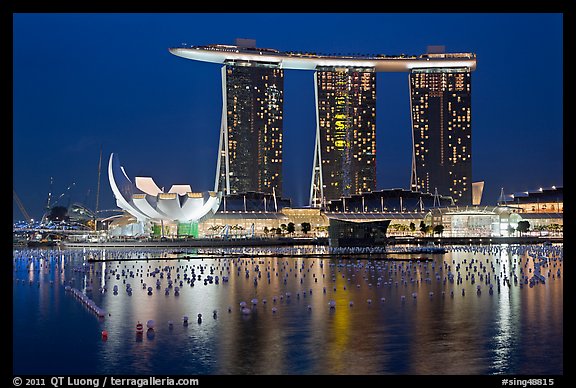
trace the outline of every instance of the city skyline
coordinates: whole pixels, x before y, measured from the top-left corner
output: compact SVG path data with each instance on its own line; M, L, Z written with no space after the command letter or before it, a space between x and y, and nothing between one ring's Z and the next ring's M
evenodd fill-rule
M486 181L483 203L495 203L502 186L508 193L562 184L562 18L561 14L511 15L452 14L448 15L319 15L319 23L345 17L394 22L396 27L406 20L421 21L440 18L461 25L466 19L472 33L452 37L443 26L433 34L415 34L379 44L376 38L360 39L361 34L339 35L338 44L319 28L317 35L303 41L304 34L261 34L256 27L239 27L217 32L209 28L209 20L225 18L233 15L202 15L204 32L197 26L193 35L184 25L186 21L199 20L199 15L14 15L14 187L29 213L38 218L46 202L50 177L54 177L54 197L76 182L71 202L85 202L94 207L99 149L102 144L104 160L112 152L117 152L129 170L137 175L157 177L158 182L191 183L194 190L209 190L213 188L221 117L220 72L218 66L176 60L166 51L186 40L189 44L232 43L239 37L254 38L260 47L272 47L287 51L349 52L399 54L423 54L427 45L444 44L447 52L475 52L479 58L478 67L473 76L473 179ZM310 72L291 71L286 77L284 95L283 196L291 197L297 207L308 203L315 133L313 81ZM395 187L409 188L412 163L411 140L408 76L404 74L387 75L379 80L376 134L378 152L376 190ZM483 17L501 26L511 21L520 28L533 28L527 34L535 45L535 35L546 33L551 44L547 46L547 83L531 85L532 95L521 91L521 81L536 66L544 72L536 55L524 68L514 67L513 58L530 53L534 46L519 42L511 49L512 37L490 42L481 38L479 30ZM311 19L311 15L254 14L241 16L248 19L293 22ZM33 32L55 21L78 33L73 37L64 33L65 28L41 36ZM110 190L101 180L100 209L114 206ZM32 62L25 48L34 35L37 60ZM77 56L57 50L60 45L88 50ZM131 39L143 32L143 25L150 26L149 39ZM120 39L116 34L123 23L131 26ZM61 165L75 158L80 160L63 171ZM37 163L32 166L27 161L32 152ZM502 76L511 69L519 78ZM14 218L22 218L14 204ZM84 45L70 44L84 38ZM61 54L54 57L51 48Z

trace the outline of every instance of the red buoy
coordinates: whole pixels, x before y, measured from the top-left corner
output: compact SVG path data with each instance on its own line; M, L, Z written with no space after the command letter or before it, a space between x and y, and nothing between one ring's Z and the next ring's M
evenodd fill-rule
M102 335L102 339L105 341L107 340L108 336L108 332L105 330L103 330L101 334Z
M143 326L139 321L136 326L136 330L137 334L142 334L143 332Z

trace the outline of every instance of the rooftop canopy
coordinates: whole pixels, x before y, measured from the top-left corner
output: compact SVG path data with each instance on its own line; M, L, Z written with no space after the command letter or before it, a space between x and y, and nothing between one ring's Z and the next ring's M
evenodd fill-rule
M214 44L216 45L169 48L169 52L174 55L193 60L222 64L238 62L261 62L277 66L284 69L305 70L315 70L319 67L370 68L377 72L406 72L416 69L466 68L473 72L476 68L476 56L472 53L430 53L417 56L413 55L399 55L391 56L382 54L372 55L351 55L283 52L273 49Z

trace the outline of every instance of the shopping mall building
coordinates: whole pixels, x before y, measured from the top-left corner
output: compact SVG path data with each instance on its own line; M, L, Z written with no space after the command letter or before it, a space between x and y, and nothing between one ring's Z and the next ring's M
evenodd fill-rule
M133 184L116 156L112 154L108 165L109 181L118 206L124 211L123 215L108 220L108 237L163 237L176 239L199 238L234 238L294 236L327 237L330 220L361 222L390 221L387 232L388 236L419 235L433 232L435 226L442 225L442 236L449 237L473 236L478 237L506 236L516 233L519 221L529 221L531 232L543 235L561 233L563 224L563 187L556 187L511 195L495 206L455 206L450 197L399 189L388 189L344 197L328 202L324 208L293 208L290 199L278 197L274 194L247 192L223 196L221 192L193 192L190 185L173 185L167 193L161 190L150 177L136 177Z

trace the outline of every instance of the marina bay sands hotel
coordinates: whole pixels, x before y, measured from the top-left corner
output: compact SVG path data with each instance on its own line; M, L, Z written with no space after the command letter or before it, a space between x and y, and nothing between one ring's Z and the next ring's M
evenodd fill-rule
M377 55L364 56L322 55L314 53L282 52L273 49L257 48L254 39L237 39L234 45L216 45L170 48L172 54L188 59L221 64L223 102L215 190L230 194L252 191L282 195L282 165L284 70L314 70L316 117L316 136L310 193L310 206L321 207L328 201L376 190L376 72L408 72L413 145L410 190L451 196L455 203L464 205L472 203L471 114L471 73L476 67L476 56L472 53L445 53L441 46L431 46L426 54L415 56L399 56Z

